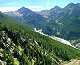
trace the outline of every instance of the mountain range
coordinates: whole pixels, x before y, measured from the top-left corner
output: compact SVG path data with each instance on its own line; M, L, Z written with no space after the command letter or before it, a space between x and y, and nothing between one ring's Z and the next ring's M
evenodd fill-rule
M63 8L59 7L60 6L55 6L55 7L49 10L45 10L38 12L31 11L30 9L23 7L14 12L6 12L6 14L9 14L7 15L12 16L18 20L19 20L25 23L26 24L30 25L34 30L34 28L41 29L42 29L42 32L46 34L50 35L54 36L53 35L67 40L74 44L75 46L75 44L80 42L80 12L79 14L80 10L80 3L74 4L75 3L71 3L69 4Z
M18 11L6 12L4 13L0 12L0 64L3 65L69 65L66 63L70 63L68 64L72 65L71 62L71 61L75 60L73 64L80 65L80 64L77 63L78 62L80 63L80 13L79 15L80 10L80 6L79 2L78 4L71 3L66 6L67 7L61 8L57 6L49 10L46 10L38 12L31 11L30 9L23 7L17 10ZM62 38L64 39L61 39ZM67 40L69 41L66 41ZM70 43L71 42L73 43Z
M61 63L66 62L64 61L68 62L72 59L79 59L80 57L80 50L69 45L64 44L59 41L56 40L51 38L48 36L40 34L39 33L34 31L30 26L23 23L22 25L21 21L19 21L15 19L14 18L9 16L2 13L0 13L0 64L3 65L61 65Z

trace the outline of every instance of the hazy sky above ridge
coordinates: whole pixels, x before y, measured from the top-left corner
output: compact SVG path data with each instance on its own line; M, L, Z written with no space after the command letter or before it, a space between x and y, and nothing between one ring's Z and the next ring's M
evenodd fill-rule
M0 0L0 11L6 12L7 11L13 11L18 9L24 6L25 7L30 9L34 11L38 11L43 10L50 9L57 5L58 6L63 7L72 2L73 3L80 3L80 0Z

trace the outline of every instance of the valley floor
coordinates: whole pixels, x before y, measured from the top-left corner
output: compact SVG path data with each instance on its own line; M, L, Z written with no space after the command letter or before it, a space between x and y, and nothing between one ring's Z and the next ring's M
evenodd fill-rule
M70 60L72 61L68 63L64 63L60 65L80 65L80 60L74 59L75 60Z

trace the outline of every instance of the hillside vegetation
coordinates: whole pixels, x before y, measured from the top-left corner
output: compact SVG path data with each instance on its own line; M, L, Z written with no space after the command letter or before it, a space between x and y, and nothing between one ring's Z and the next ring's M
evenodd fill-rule
M61 61L60 60L64 61L68 61L72 59L78 58L79 60L80 56L80 50L74 48L67 45L61 43L50 38L46 36L44 36L36 32L35 32L28 26L18 22L15 20L1 13L0 14L0 60L4 63L2 64L11 65L60 65Z

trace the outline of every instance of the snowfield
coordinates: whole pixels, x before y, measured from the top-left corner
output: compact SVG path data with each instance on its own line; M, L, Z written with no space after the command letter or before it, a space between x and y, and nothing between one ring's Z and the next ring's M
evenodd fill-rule
M45 36L47 36L52 39L53 39L62 43L70 46L75 48L76 47L72 46L70 42L61 38L54 36L50 36L46 34L45 35L42 31L42 29L38 30L35 28L34 27L34 31L39 33Z

